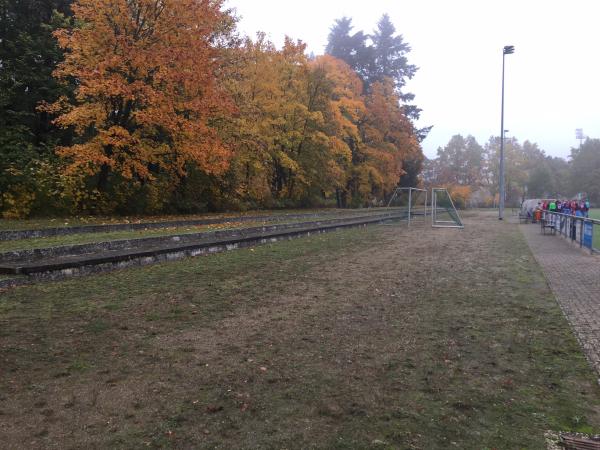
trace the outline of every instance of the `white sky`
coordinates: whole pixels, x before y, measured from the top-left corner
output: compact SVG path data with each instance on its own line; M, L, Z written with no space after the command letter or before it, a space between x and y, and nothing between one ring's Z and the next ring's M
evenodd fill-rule
M428 157L434 157L438 146L444 146L453 134L474 135L481 144L500 132L502 49L504 45L515 45L515 54L506 56L505 101L505 129L510 130L506 135L537 142L549 155L566 157L578 142L575 138L575 128L583 128L585 136L600 138L600 25L600 0L369 0L365 1L349 0L227 0L226 5L235 8L241 17L239 30L251 36L262 30L279 46L286 35L303 40L315 54L323 54L329 30L335 19L345 16L351 17L356 30L371 32L381 15L387 12L398 31L412 48L408 61L421 68L406 89L416 95L415 103L424 110L417 126L435 125L429 136L422 144Z

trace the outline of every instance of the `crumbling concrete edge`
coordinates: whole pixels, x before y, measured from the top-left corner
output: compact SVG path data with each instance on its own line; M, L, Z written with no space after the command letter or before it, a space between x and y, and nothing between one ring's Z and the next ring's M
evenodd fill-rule
M184 258L202 256L261 245L319 234L338 231L343 229L356 228L364 228L368 226L394 220L405 220L404 216L395 215L381 216L360 222L341 223L312 229L283 231L277 235L248 237L235 243L220 242L209 245L202 245L197 248L175 249L171 252L166 251L149 256L137 257L116 262L112 262L93 265L85 265L53 271L33 273L29 275L17 277L0 281L0 290L4 290L19 286L40 282L56 281L77 276L84 276L109 272L132 267L140 267L164 262L180 260Z

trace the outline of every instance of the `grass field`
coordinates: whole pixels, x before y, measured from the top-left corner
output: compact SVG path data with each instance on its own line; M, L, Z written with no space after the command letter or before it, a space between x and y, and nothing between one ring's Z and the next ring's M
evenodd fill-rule
M595 227L594 225L594 237L593 242L594 248L599 249L600 249L600 226L596 225ZM589 217L595 219L600 220L600 209L590 209Z
M433 230L429 227L379 226L333 233L216 255L54 283L23 287L4 292L0 298L0 433L7 448L275 448L542 449L546 430L600 431L600 388L516 225L498 222L495 211L466 214L466 230Z

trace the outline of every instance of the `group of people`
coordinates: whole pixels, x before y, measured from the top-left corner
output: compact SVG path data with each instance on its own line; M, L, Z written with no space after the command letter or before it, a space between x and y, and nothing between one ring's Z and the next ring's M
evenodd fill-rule
M540 200L535 207L530 203L526 209L527 215L535 222L539 221L542 216L542 212L546 211L589 218L590 200L557 200Z
M589 217L590 204L589 200L582 201L576 200L545 200L538 203L538 210L547 211L582 217Z

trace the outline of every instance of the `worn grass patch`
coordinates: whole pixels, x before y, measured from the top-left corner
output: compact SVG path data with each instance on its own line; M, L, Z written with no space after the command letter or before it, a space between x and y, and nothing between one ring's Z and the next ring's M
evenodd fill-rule
M434 230L424 227L384 226L320 235L266 246L98 276L14 289L0 298L0 426L10 449L41 446L125 448L410 448L421 449L544 448L544 430L599 431L599 387L516 226L498 223L494 212L466 215L466 230Z
M600 247L600 226L595 224L594 228L593 247L599 249ZM589 218L600 220L600 209L590 209L589 214Z

